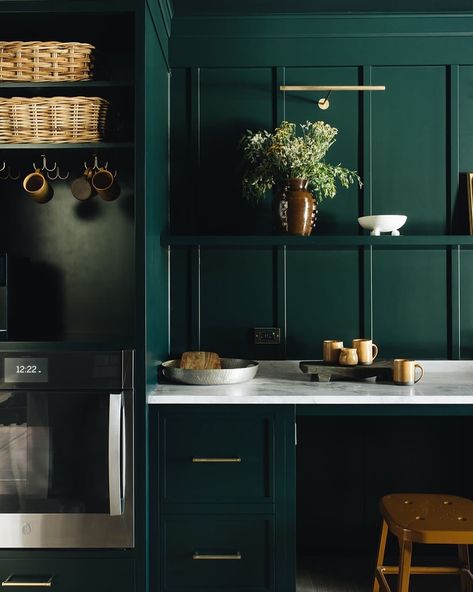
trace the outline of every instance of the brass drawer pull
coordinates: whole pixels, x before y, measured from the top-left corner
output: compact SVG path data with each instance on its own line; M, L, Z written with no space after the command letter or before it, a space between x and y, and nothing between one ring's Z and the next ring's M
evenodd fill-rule
M192 463L241 463L241 457L192 457Z
M241 560L242 556L240 552L237 552L233 554L201 554L197 552L194 552L192 558L194 560Z
M36 581L23 581L17 580L11 581L15 576L14 574L10 574L1 584L2 587L48 587L48 588L52 587L53 576L50 576L49 579L41 581L40 580Z

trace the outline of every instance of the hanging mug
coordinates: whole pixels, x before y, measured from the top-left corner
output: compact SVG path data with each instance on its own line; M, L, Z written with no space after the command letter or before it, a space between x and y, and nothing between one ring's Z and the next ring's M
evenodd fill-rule
M91 168L86 168L82 176L77 178L72 182L70 187L72 193L74 197L80 201L85 201L91 198L95 194L95 190L91 182L93 176L93 172Z
M115 175L106 168L101 168L93 175L91 183L93 187L99 196L106 201L113 201L120 195L120 188L115 178Z
M52 198L53 192L45 177L39 169L37 169L25 177L23 181L23 187L27 195L39 203L45 203Z

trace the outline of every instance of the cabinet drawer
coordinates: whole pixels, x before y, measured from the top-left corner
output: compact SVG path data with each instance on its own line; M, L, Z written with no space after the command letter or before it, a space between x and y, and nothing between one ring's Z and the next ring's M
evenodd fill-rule
M211 416L176 416L164 417L162 424L162 442L164 453L164 463L163 496L164 502L259 502L272 501L273 494L272 477L272 444L273 424L271 419L266 417L217 417Z
M164 562L165 568L163 576L164 588L165 592L192 590L234 590L239 589L264 591L272 588L272 576L273 562L271 554L273 530L271 517L219 516L202 515L198 517L180 516L167 516L164 520L165 533L164 538Z
M75 592L134 592L134 561L130 559L89 558L45 559L0 559L0 591L30 591ZM32 585L24 585L28 582Z

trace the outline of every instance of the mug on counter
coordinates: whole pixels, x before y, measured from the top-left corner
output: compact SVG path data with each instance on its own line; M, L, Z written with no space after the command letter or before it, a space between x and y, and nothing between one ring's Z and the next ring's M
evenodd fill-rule
M323 361L329 363L336 364L339 362L339 358L340 352L343 347L343 341L337 340L324 340L323 345Z
M371 339L356 338L352 340L352 347L357 349L358 360L359 364L366 365L371 365L378 354L378 349L377 345L373 343Z
M27 195L39 203L45 203L51 199L53 193L51 187L42 173L39 168L25 177L23 181L23 187Z
M393 364L393 381L395 384L402 385L411 386L420 381L424 373L423 367L414 360L406 359L394 359ZM419 369L420 373L417 379L415 378L416 369Z
M345 348L345 347L340 350L339 363L340 365L349 366L357 366L358 362L357 348Z

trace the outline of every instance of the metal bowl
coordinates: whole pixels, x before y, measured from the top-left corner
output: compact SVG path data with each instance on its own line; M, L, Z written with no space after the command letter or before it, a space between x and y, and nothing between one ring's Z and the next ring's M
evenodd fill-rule
M258 362L242 359L220 358L222 369L183 369L179 367L180 363L178 359L166 361L162 363L161 368L164 376L168 379L172 381L184 384L197 385L217 385L241 383L253 379L258 370Z

